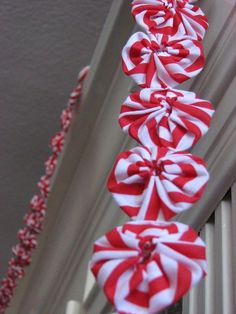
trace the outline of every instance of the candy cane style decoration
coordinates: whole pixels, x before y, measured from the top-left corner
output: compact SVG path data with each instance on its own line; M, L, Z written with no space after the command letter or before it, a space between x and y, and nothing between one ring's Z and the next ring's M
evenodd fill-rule
M191 92L169 89L155 89L145 88L140 91L130 94L121 107L121 112L119 118L119 122L122 129L142 145L153 147L157 146L174 148L178 150L186 150L190 148L208 131L214 110L209 102L196 97L195 93Z
M129 39L122 52L123 69L126 74L133 78L136 83L142 87L150 87L155 88L172 86L173 87L199 74L204 65L205 59L202 45L199 41L188 38L182 38L173 40L170 36L160 35L146 34L142 32L137 32Z
M187 150L192 148L208 131L214 111L211 103L198 97L195 93L176 89L176 86L199 74L203 68L205 60L202 42L208 27L207 19L201 9L189 0L132 0L131 13L142 30L131 35L122 51L122 64L124 73L135 81L139 88L124 100L120 110L119 123L123 130L141 145L119 154L108 178L107 186L118 205L133 221L112 230L95 242L91 264L92 271L108 299L114 306L118 314L156 314L177 301L206 275L206 260L205 245L194 230L184 224L168 221L178 214L189 209L199 200L203 193L209 178L205 163L200 157L190 154Z
M108 181L108 187L114 198L120 207L131 217L138 219L159 220L167 220L179 213L191 207L201 196L208 180L208 173L201 158L191 155L190 153L178 152L164 148L156 147L151 150L142 146L120 154L117 159Z
M198 7L189 3L192 1L184 0L134 0L132 3L132 13L138 25L139 25L144 29L156 35L159 34L169 35L173 38L181 38L188 36L194 39L201 40L203 39L208 26L207 18L206 17L199 7Z
M43 231L43 223L45 219L47 210L47 200L50 193L51 179L56 169L58 159L64 145L66 135L70 127L73 109L78 102L82 89L83 82L86 77L90 67L85 67L80 73L78 79L78 84L71 94L69 100L67 107L62 111L61 120L61 131L57 132L55 136L50 140L50 145L52 153L45 163L45 174L40 179L38 183L39 193L33 197L30 203L30 211L24 216L24 227L20 229L17 235L19 243L12 248L13 257L10 260L8 264L7 277L1 281L0 290L0 314L4 314L6 309L9 305L19 280L25 276L25 268L30 265L32 258L32 254L37 246L37 236Z
M180 299L187 291L206 275L205 246L202 240L198 237L197 233L187 226L179 223L156 222L150 221L136 221L128 223L121 227L117 227L95 242L94 249L94 254L91 262L92 270L100 285L103 289L110 302L115 306L119 313L149 313L154 314Z

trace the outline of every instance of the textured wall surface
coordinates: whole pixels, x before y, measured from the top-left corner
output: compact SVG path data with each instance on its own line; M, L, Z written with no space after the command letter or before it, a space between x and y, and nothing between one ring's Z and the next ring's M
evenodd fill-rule
M55 1L51 0L32 1L28 0L15 1L11 0L2 0L0 4L0 36L1 40L0 57L0 115L1 119L0 128L0 228L0 277L5 273L7 261L11 254L10 250L12 245L16 242L16 232L22 225L22 218L28 207L29 200L36 190L36 183L44 169L43 164L49 153L48 145L49 139L58 128L58 124L60 113L66 102L69 94L76 81L78 69L89 63L111 3L111 0L99 0L99 6L95 0L59 0Z

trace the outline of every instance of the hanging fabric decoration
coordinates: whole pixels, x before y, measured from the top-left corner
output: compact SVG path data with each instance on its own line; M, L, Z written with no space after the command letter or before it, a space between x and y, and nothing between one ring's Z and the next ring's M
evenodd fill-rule
M135 0L132 4L132 13L138 25L140 25L144 30L149 31L153 34L162 34L171 36L173 38L181 38L187 36L189 36L194 39L201 40L204 38L205 33L208 28L208 23L206 17L200 8L191 4L190 5L191 1L185 0L141 0Z
M145 88L132 94L126 99L121 107L121 112L119 118L119 122L122 129L142 145L153 147L157 146L174 148L178 150L186 150L190 148L208 131L214 110L209 102L196 97L195 93L191 92L169 89L164 89L154 90L149 88Z
M135 221L128 223L121 227L117 227L96 241L94 247L94 254L91 263L92 270L100 285L103 289L110 302L115 306L119 313L150 313L154 314L180 299L187 291L206 275L205 246L203 242L198 236L196 232L186 225L174 222Z
M201 9L193 4L194 0L132 0L132 15L145 32L138 32L132 35L122 51L122 59L123 71L136 82L140 89L128 96L121 106L119 122L122 129L141 145L119 154L108 179L107 186L118 205L133 221L112 230L95 242L91 265L92 271L108 299L114 306L118 314L156 314L177 301L206 275L206 265L205 244L191 228L178 222L168 222L172 217L190 208L199 200L203 193L209 178L204 161L200 158L185 151L191 149L209 129L214 110L210 102L199 98L192 92L172 89L177 85L199 74L205 63L202 40L208 27L208 21Z
M150 87L154 88L167 87L173 87L199 74L204 65L205 61L202 44L198 40L193 40L187 37L173 40L171 37L164 35L160 35L146 34L142 32L137 32L129 39L122 52L123 69L126 74L133 78L136 83L142 87Z
M143 147L137 147L129 151L121 153L118 157L110 176L108 180L108 188L119 206L131 217L138 219L167 220L179 213L191 207L201 196L208 180L208 173L202 159L185 152L178 152L164 148L154 148L150 149Z
M24 277L25 273L25 268L31 264L33 250L35 250L37 246L37 236L43 231L43 225L46 215L47 207L46 203L50 193L51 179L56 169L57 161L64 145L66 135L69 130L72 117L73 108L78 104L82 89L83 83L89 71L89 67L87 66L79 73L78 84L71 94L66 108L62 111L61 118L61 131L57 132L55 136L51 139L50 144L52 154L45 163L45 175L43 175L38 183L39 193L33 197L30 203L30 211L25 215L24 220L25 227L19 230L17 235L19 243L12 248L13 257L10 260L8 264L7 277L1 281L0 290L0 314L4 314L6 309L9 305L17 286L18 280Z

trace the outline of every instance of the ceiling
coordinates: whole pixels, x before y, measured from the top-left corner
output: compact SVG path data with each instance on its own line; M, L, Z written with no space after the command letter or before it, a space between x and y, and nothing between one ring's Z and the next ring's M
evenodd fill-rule
M50 152L48 145L50 137L58 130L60 113L66 103L69 94L76 81L78 70L89 63L110 6L111 0L99 0L99 7L96 1L92 0L59 0L55 1L49 0L34 1L26 0L15 1L11 0L2 0L0 4L0 36L1 40L0 59L0 114L1 118L0 131L0 147L1 151L0 164L0 264L0 276L3 276L7 266L7 262L11 255L11 248L16 242L16 232L22 225L23 215L27 212L29 201L36 190L36 184L44 169L44 162Z

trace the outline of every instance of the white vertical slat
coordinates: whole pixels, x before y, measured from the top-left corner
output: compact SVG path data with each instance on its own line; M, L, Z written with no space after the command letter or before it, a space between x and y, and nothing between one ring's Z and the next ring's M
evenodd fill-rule
M206 251L208 266L208 272L205 281L205 314L215 314L215 273L214 268L215 270L214 255L214 222L209 221L204 228L205 230Z
M96 283L95 279L90 269L90 266L88 266L87 272L87 276L85 285L83 298L83 302L85 302L93 288Z
M222 201L220 205L217 209L215 214L216 224L216 244L215 249L217 262L215 271L216 281L216 314L234 314L233 309L233 277L232 254L232 239L231 216L231 207L230 200L227 199Z
M199 311L198 296L198 292L197 287L196 287L192 289L189 294L189 314L197 314L201 313Z
M209 312L205 312L205 279L204 279L196 286L191 290L189 294L188 294L184 297L183 302L182 314L200 314L198 313L204 314ZM201 236L202 240L206 241L206 232L204 227L203 229L200 236Z
M189 314L189 293L183 298L182 309L182 314Z
M66 309L66 314L82 314L81 309L80 303L76 301L72 300L71 300L69 301L68 301Z
M205 294L206 284L206 280L205 278L200 281L200 283L196 286L197 294L197 309L198 309L197 313L205 314L208 312L205 312ZM205 242L206 242L206 231L204 226L200 234L201 239Z
M219 205L215 212L215 244L214 248L215 268L214 272L215 282L215 296L217 296L215 299L215 314L221 314L223 313L223 309L222 304L223 303L222 296L223 291L222 282L222 240L221 219L221 206Z
M231 200L226 202L226 200L222 202L222 260L223 268L222 272L223 278L223 314L234 314L233 307L233 276L232 253L232 227L231 220L232 222L231 207Z
M235 182L232 187L231 191L232 203L232 224L232 251L233 261L232 263L235 267L236 263L236 182ZM234 286L233 291L236 291L236 271L234 271L233 274L233 282ZM236 297L234 297L234 313L236 313Z

